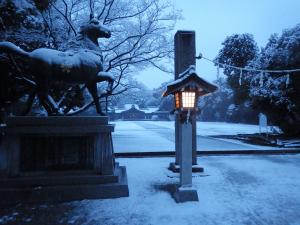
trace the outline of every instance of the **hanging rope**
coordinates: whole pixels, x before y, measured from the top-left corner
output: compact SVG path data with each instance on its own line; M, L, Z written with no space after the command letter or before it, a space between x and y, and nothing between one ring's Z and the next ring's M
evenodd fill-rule
M290 74L288 72L286 80L286 87L288 87L290 83Z
M239 81L239 85L243 84L242 83L242 72L243 72L241 68L240 70Z
M200 53L199 56L195 57L197 59L203 59L208 61L214 64L218 67L227 67L239 70L246 71L258 72L269 73L284 73L289 74L293 72L300 72L300 68L295 69L291 69L273 70L268 70L258 69L247 67L248 68L240 67L239 67L223 63L217 62L213 60L209 59L205 57Z
M263 80L264 76L264 72L261 72L260 74L260 78L259 83L260 87L263 87L264 81Z

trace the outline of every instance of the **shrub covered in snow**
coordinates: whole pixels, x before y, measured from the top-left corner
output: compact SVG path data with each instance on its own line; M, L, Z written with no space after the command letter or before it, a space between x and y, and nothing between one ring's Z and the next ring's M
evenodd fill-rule
M235 103L233 94L234 94L233 90L231 89L223 78L220 78L214 82L219 86L218 90L210 95L204 97L200 99L198 107L201 111L200 117L199 117L201 121L221 121L241 123L257 123L258 113L257 111L252 109L248 100L240 104Z
M251 77L250 90L250 96L253 106L261 111L266 113L285 133L295 135L300 135L300 72L294 72L290 73L261 73L257 74L249 73ZM300 23L293 28L284 30L280 36L276 35L271 36L268 43L261 51L260 55L253 60L250 64L258 68L273 70L291 69L300 68Z
M277 73L255 72L251 71L244 71L224 66L224 73L227 77L227 81L229 85L233 89L235 98L234 99L236 104L240 105L244 104L249 105L256 110L267 114L272 123L277 125L287 134L296 135L300 135L300 72L293 72L289 73L285 72ZM284 30L281 35L273 34L264 48L259 52L251 35L233 35L227 38L223 43L224 47L220 51L216 59L222 63L244 68L253 68L263 70L286 70L300 68L300 23L293 28Z

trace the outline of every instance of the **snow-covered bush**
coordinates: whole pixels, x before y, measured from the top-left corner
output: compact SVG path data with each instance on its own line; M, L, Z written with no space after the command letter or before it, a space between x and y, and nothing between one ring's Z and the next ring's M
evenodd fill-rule
M215 60L216 62L243 68L254 58L255 58L258 53L258 48L256 43L254 40L253 35L246 33L244 34L235 34L228 37L225 40L222 44L223 46L219 52ZM247 97L249 93L249 83L242 74L240 70L225 66L220 66L224 68L224 73L227 78L227 82L230 88L234 89L233 96L235 104L239 104L243 102Z
M300 135L300 72L284 72L272 73L262 72L244 71L224 66L224 73L227 77L227 81L229 85L233 90L234 96L234 104L228 108L227 115L231 117L237 118L242 115L246 118L253 114L248 111L250 107L259 112L265 112L272 123L277 125L287 134L296 135ZM254 68L260 70L283 70L296 69L300 68L300 23L293 28L284 30L281 35L273 34L264 48L263 47L259 53L252 35L233 35L227 38L223 43L224 47L220 51L216 59L219 62L243 68Z
M233 91L228 85L224 79L221 78L214 82L220 87L217 91L207 96L202 97L199 102L198 106L201 111L200 120L205 121L218 121L250 123L257 123L258 112L252 109L249 101L246 101L240 104L234 104Z
M300 135L300 72L294 72L290 73L250 73L249 76L252 76L250 90L250 96L253 106L268 115L274 123L278 124L285 133L295 135ZM260 55L253 60L250 65L260 68L270 70L276 70L300 68L300 23L293 28L284 30L280 36L276 35L271 36L266 46L261 51Z

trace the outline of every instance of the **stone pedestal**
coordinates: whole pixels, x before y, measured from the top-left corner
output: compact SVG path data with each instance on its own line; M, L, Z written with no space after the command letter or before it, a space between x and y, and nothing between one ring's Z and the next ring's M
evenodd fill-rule
M10 117L7 121L7 126L1 128L4 135L1 139L0 148L0 203L4 204L8 203L46 201L56 201L75 200L89 198L106 198L123 197L128 196L128 189L126 172L126 168L118 166L115 162L113 150L113 146L111 133L114 131L115 126L108 124L108 117Z

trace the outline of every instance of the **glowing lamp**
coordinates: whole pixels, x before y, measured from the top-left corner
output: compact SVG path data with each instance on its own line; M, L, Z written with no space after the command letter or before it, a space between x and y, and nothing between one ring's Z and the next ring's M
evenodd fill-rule
M189 90L187 91L177 92L174 94L175 98L175 108L178 109L188 110L189 109L194 109L196 106L197 99L196 91Z
M180 74L179 78L167 86L167 89L162 96L166 96L172 94L174 95L175 105L175 109L179 111L187 111L191 110L196 109L198 97L211 93L217 90L217 86L210 83L201 78L196 74L194 66L190 66L187 70Z

